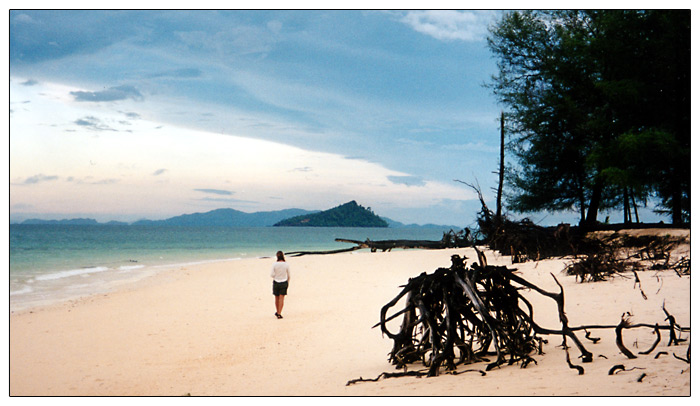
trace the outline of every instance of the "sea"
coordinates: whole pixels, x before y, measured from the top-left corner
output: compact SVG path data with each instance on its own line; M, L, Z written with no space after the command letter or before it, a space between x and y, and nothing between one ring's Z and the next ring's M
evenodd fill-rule
M35 225L11 224L9 232L9 282L10 310L15 311L90 295L105 293L125 284L135 282L165 270L179 269L187 265L252 258L273 257L278 250L285 252L304 251L321 251L351 248L354 244L335 242L336 238L356 240L385 240L398 239L421 240L440 240L447 228L334 228L304 227L215 227L111 225Z

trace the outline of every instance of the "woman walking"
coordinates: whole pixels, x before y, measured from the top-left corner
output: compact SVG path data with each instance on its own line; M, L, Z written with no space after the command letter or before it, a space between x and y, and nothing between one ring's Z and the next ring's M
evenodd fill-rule
M276 254L277 258L277 262L272 266L271 276L273 279L273 294L275 297L275 303L276 311L275 316L279 319L283 318L282 315L282 311L284 304L284 299L287 293L290 277L290 270L289 265L285 260L284 255L282 251L278 251Z

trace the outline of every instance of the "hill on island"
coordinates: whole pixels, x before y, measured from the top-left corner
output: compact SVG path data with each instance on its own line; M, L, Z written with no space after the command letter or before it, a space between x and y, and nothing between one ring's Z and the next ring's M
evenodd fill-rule
M373 213L370 208L365 208L353 201L344 204L328 210L312 214L306 214L294 217L278 222L273 226L281 226L292 227L296 226L307 227L378 227L385 228L390 226L385 220Z

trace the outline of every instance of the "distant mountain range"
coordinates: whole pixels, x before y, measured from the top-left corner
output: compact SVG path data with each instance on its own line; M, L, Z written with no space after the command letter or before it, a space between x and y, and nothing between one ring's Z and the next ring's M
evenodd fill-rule
M224 208L202 213L186 214L163 220L141 220L133 223L133 225L162 225L185 226L226 226L249 227L263 227L272 226L281 220L300 215L309 214L314 212L301 209L288 209L277 211L247 213L228 208Z
M78 218L74 219L54 220L27 219L20 224L45 224L68 225L128 225L128 223L121 222L115 221L111 221L107 223L98 223L95 219L83 218Z
M271 227L279 224L286 220L297 218L299 222L308 218L306 224L300 223L295 226L322 226L317 224L326 223L325 227L380 227L401 228L405 227L438 228L458 230L462 227L430 224L422 225L412 224L408 225L384 217L380 217L371 212L371 209L365 209L354 201L345 204L323 212L317 210L311 211L300 209L289 209L274 211L248 213L228 208L218 209L203 213L185 214L162 220L141 220L131 223L115 221L100 223L93 219L83 218L55 220L27 219L19 224L87 225L120 225L155 226L159 225L174 226L218 226L241 227ZM310 217L318 213L320 217Z
M355 200L328 210L311 214L305 214L286 219L274 224L274 226L300 227L374 227L385 228L389 226L388 222L373 213L371 209L362 207Z

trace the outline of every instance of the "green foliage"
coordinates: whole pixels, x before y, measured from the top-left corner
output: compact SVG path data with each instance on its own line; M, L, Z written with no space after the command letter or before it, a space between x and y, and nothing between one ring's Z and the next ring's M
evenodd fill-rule
M314 227L388 227L388 223L372 212L371 208L365 208L352 201L332 209L309 215L296 216L279 222L274 226L291 226Z
M654 195L660 197L664 206L673 212L673 222L679 222L689 214L690 178L690 21L688 10L589 10L585 11L531 11L507 13L491 32L489 46L497 58L499 71L490 84L494 92L508 108L506 114L511 141L509 148L517 163L507 178L513 191L508 196L509 208L521 212L578 208L583 222L588 209L588 220L594 220L598 209L616 207L626 204L629 195L641 202Z

